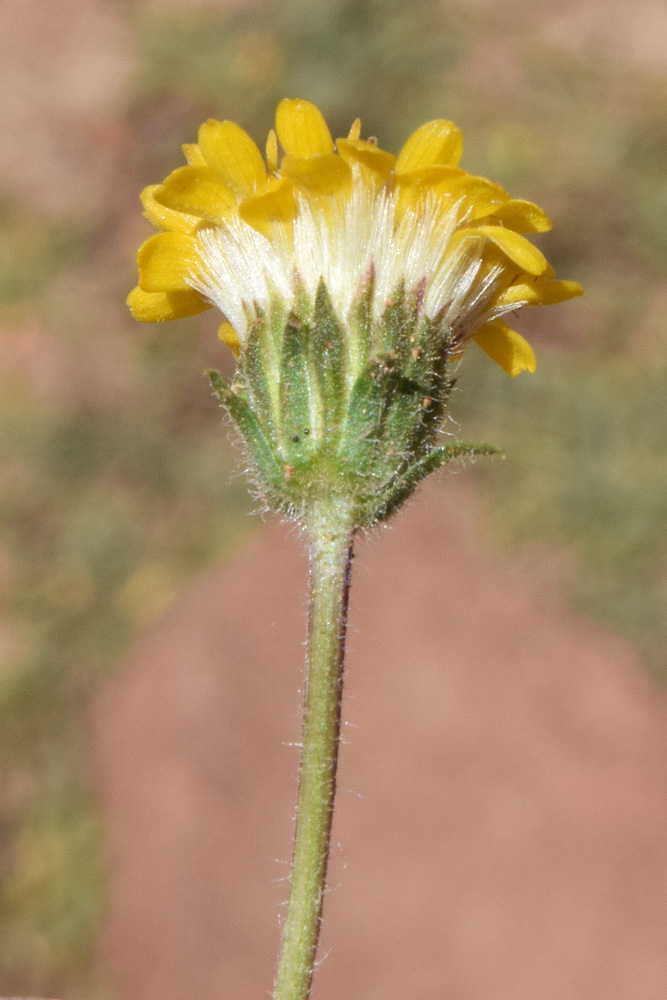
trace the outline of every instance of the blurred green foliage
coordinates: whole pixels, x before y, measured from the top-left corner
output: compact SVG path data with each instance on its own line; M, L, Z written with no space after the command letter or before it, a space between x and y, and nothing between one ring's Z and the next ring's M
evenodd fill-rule
M47 224L37 213L26 211L26 207L8 194L0 191L0 231L2 238L0 245L0 307L38 297L56 276L83 258L90 226L85 219L74 217L58 219L57 224Z
M485 362L469 364L460 381L461 395L459 417L467 433L487 433L490 425L506 450L506 460L486 468L481 462L474 472L483 484L490 515L500 539L515 552L518 545L542 544L567 556L561 573L575 608L632 641L657 679L664 683L667 676L667 471L665 467L667 412L662 402L667 395L667 364L664 359L651 371L620 356L602 365L595 359L543 350L541 368L532 379L519 379L512 387L512 404L497 405L507 393L496 373Z
M666 637L667 417L661 403L667 388L667 173L667 81L653 70L545 42L535 27L553 6L538 0L529 20L521 3L352 0L291 0L242 5L228 12L135 5L125 8L136 48L136 72L125 98L126 148L100 215L46 220L12 198L0 199L0 319L6 358L19 360L0 369L0 639L5 665L0 676L0 766L7 779L0 810L0 973L5 993L102 997L106 988L95 969L94 949L105 902L98 815L85 750L91 693L134 638L206 564L230 549L246 525L250 505L242 478L230 476L238 462L200 372L221 357L210 316L154 330L134 327L121 305L135 272L123 240L123 218L140 213L134 193L181 164L180 143L194 139L199 122L209 116L238 120L262 141L281 96L305 96L318 102L338 135L356 118L394 150L423 119L445 115L463 125L467 146L463 164L546 206L557 226L543 241L558 274L584 283L588 298L526 318L541 361L538 375L511 382L472 347L464 360L453 412L465 436L492 440L507 449L508 460L474 470L500 537L511 545L539 540L571 554L567 583L576 606L634 641L657 677L667 677Z

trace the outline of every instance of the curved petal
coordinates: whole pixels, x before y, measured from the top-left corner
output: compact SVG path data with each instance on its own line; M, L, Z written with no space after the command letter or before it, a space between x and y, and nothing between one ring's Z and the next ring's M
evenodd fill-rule
M239 213L242 219L256 230L265 235L270 233L272 225L277 222L289 222L297 216L297 207L292 184L288 178L270 178L263 190L243 201L240 207Z
M276 113L276 131L281 144L286 154L299 157L308 157L319 154L330 154L333 150L333 141L324 117L317 107L309 101L298 99L293 100L285 98L279 103Z
M284 157L281 166L281 173L288 178L297 186L309 194L316 195L334 195L340 193L348 193L351 188L352 178L350 167L342 158L332 153L302 157L289 155Z
M147 187L142 191L140 196L144 210L144 215L157 229L188 233L192 233L198 224L200 219L192 215L185 214L179 210L174 210L160 203L157 199L164 185L152 185Z
M392 154L381 149L374 144L359 139L353 140L341 138L337 140L336 145L341 158L350 166L357 164L369 171L372 177L378 180L380 184L384 184L390 176L397 160Z
M433 165L443 165L456 166L460 159L463 148L462 132L453 122L445 120L435 120L422 125L407 141L400 152L396 165L396 171L398 175Z
M552 228L551 221L544 211L537 205L528 201L517 199L510 199L505 204L488 214L493 215L493 220L499 220L504 226L519 233L546 232Z
M431 165L395 175L397 187L405 188L409 187L430 188L440 185L460 181L471 176L462 168L456 166L440 165Z
M460 211L469 223L485 218L499 209L510 200L510 196L501 186L482 177L465 174L464 176L439 183L435 189L437 193L446 192L448 197L455 198L460 202Z
M544 274L549 267L547 260L537 247L522 236L501 226L482 225L458 230L454 237L458 239L468 236L483 236L494 242L502 252L519 266L521 270L535 276Z
M552 281L524 276L524 280L513 284L500 294L495 304L502 307L507 306L528 306L556 304L578 296L583 295L583 290L577 282L564 280Z
M356 118L353 123L350 129L347 137L349 141L354 141L359 140L361 132L361 118Z
M155 196L157 201L171 209L214 222L222 221L238 209L238 198L231 188L221 183L216 174L210 167L185 166L179 168L171 173Z
M198 268L198 255L194 239L186 234L171 232L164 232L151 237L138 250L139 281L140 287L147 292L176 292L191 291L191 286L187 280Z
M442 198L447 197L446 190L448 185L469 176L462 168L439 165L431 166L419 168L399 175L395 173L395 185L397 193L397 209L399 216L409 208L413 208L419 203L431 192L437 189L440 193L437 197Z
M138 285L130 293L127 299L127 304L136 320L146 322L160 322L195 315L213 307L205 301L193 290L169 293L163 292L147 292Z
M199 129L199 145L207 163L223 183L244 194L251 194L266 178L266 170L263 158L256 144L246 132L234 122L209 119Z
M536 369L536 361L534 352L530 344L517 332L512 329L501 319L496 319L483 325L473 337L476 343L508 374L513 377L525 370L533 373Z

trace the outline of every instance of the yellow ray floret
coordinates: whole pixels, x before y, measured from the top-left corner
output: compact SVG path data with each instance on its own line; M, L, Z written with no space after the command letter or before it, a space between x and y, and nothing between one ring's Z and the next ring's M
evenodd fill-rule
M141 194L145 215L160 232L145 242L138 253L139 283L127 300L134 317L145 322L157 322L195 314L216 305L226 317L219 336L238 354L242 349L253 309L265 309L276 293L286 297L286 309L294 308L298 287L312 293L323 279L343 322L370 269L374 273L377 290L375 316L401 283L418 287L425 312L451 325L455 357L472 338L510 375L535 368L535 356L526 341L503 321L502 314L526 306L555 304L582 294L576 281L556 281L545 256L524 234L546 232L552 224L542 209L531 202L514 198L497 183L468 173L458 165L463 149L462 132L453 122L443 119L428 122L415 131L396 156L361 136L361 121L356 119L346 137L334 140L322 114L310 101L285 99L277 106L275 128L268 133L265 159L253 139L235 122L209 120L200 127L197 142L182 146L187 163L173 171L162 184L150 185Z
M463 139L461 131L453 122L444 120L435 120L420 127L407 141L400 153L396 165L396 173L399 175L434 165L457 166L463 151Z
M127 303L136 319L145 322L159 322L167 320L177 319L196 314L211 308L210 304L203 301L197 293L191 290L183 292L147 292L137 285L132 291L128 297Z
M238 335L232 326L226 320L219 326L218 335L221 341L230 347L236 358L239 356L241 344Z
M260 150L248 134L236 124L230 121L208 120L199 129L199 147L209 167L222 182L241 194L251 194L266 178L266 169Z
M266 236L270 235L273 227L279 223L288 223L296 217L298 210L293 184L285 177L274 177L269 179L258 193L244 200L240 206L239 213L242 219L256 230Z
M323 116L317 107L310 102L302 100L292 100L285 98L279 103L276 113L276 133L284 150L288 155L306 157L333 152L333 139Z
M196 215L191 215L179 208L175 210L158 201L156 196L163 191L163 185L152 185L145 188L140 195L146 218L158 229L189 233L194 232L200 220Z
M352 184L352 172L344 159L333 153L320 153L307 157L285 155L281 165L281 173L295 185L298 189L311 196L326 196L350 193Z
M197 248L193 238L185 234L174 232L164 232L152 237L143 244L138 253L138 260L140 287L146 292L187 292L192 291L188 276L195 271L198 263Z
M491 213L496 221L500 222L505 226L519 233L540 232L548 232L551 228L551 221L543 210L529 201L511 199L504 202Z
M485 324L474 334L474 340L508 375L515 376L525 370L535 373L536 367L536 361L534 351L528 342L517 332L512 329L501 319L496 319Z
M392 154L378 148L375 144L355 138L357 139L338 139L336 144L339 155L349 166L359 165L364 172L363 176L369 181L375 180L382 185L388 181L395 167L396 159Z
M482 237L491 241L512 261L523 271L531 275L542 275L547 269L549 265L543 254L531 243L522 236L505 227L490 225L480 225L459 230L454 236L455 242L472 237Z
M154 198L156 202L178 213L184 213L207 221L222 222L233 212L237 210L237 198L232 188L221 183L212 169L207 166L185 166L173 171L155 193Z
M583 294L581 286L577 282L561 280L543 280L525 275L522 280L511 285L497 297L497 304L501 306L513 306L517 308L521 306L548 305L560 303Z

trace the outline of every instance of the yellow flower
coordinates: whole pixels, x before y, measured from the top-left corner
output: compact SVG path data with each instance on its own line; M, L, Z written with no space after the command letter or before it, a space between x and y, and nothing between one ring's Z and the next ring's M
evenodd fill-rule
M289 312L305 291L312 301L322 280L343 325L370 273L374 279L372 314L379 319L399 287L417 293L424 315L450 327L452 357L472 338L510 375L536 368L533 349L502 317L520 307L555 303L582 294L577 282L556 280L543 254L523 234L547 231L551 223L539 206L513 198L497 184L459 168L463 136L456 125L444 119L426 123L410 137L397 157L360 138L360 121L355 121L347 137L334 141L320 111L308 101L283 99L276 111L276 131L269 134L265 159L251 137L234 122L209 120L200 127L197 144L183 146L187 164L141 194L146 217L161 231L144 242L138 253L139 283L127 300L136 319L154 322L191 315L215 305L224 316L220 337L239 354L257 315L264 314L277 296Z

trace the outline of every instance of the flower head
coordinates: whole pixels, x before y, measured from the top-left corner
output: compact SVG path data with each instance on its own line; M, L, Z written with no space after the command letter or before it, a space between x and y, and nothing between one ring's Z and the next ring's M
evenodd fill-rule
M251 137L234 122L209 120L200 127L198 143L183 146L188 165L175 170L162 184L148 187L141 193L146 216L161 232L147 240L138 252L139 282L127 301L137 320L156 321L178 318L216 306L225 317L221 335L238 351L257 313L279 296L289 311L304 291L313 299L320 280L326 285L339 321L345 323L362 283L373 273L372 315L378 320L400 284L410 291L419 289L425 316L444 320L451 331L452 352L472 338L511 375L535 367L534 351L501 317L521 307L559 302L582 293L575 281L553 281L553 272L541 252L521 234L548 231L551 222L536 204L511 198L500 186L484 178L472 176L458 166L463 144L459 127L447 120L430 121L413 134L397 157L360 137L360 121L355 121L347 137L334 142L321 112L308 101L283 99L276 110L276 131L269 132L265 160Z
M475 446L439 445L452 383L450 368L472 338L511 376L536 367L532 348L502 317L524 306L556 303L582 293L576 282L556 280L542 252L522 234L549 230L550 222L539 206L513 198L497 184L461 170L462 132L450 121L436 120L419 127L396 157L360 135L360 121L355 121L346 137L334 142L321 112L308 101L284 99L277 107L276 130L269 133L265 158L247 133L233 122L208 120L199 130L198 143L183 146L188 163L141 193L146 216L161 230L138 250L139 283L127 300L136 319L147 321L174 319L217 306L224 318L219 334L239 358L233 387L212 373L214 387L247 444L262 492L271 505L301 517L318 496L334 494L353 503L359 525L389 516L425 475L457 454L474 452Z

